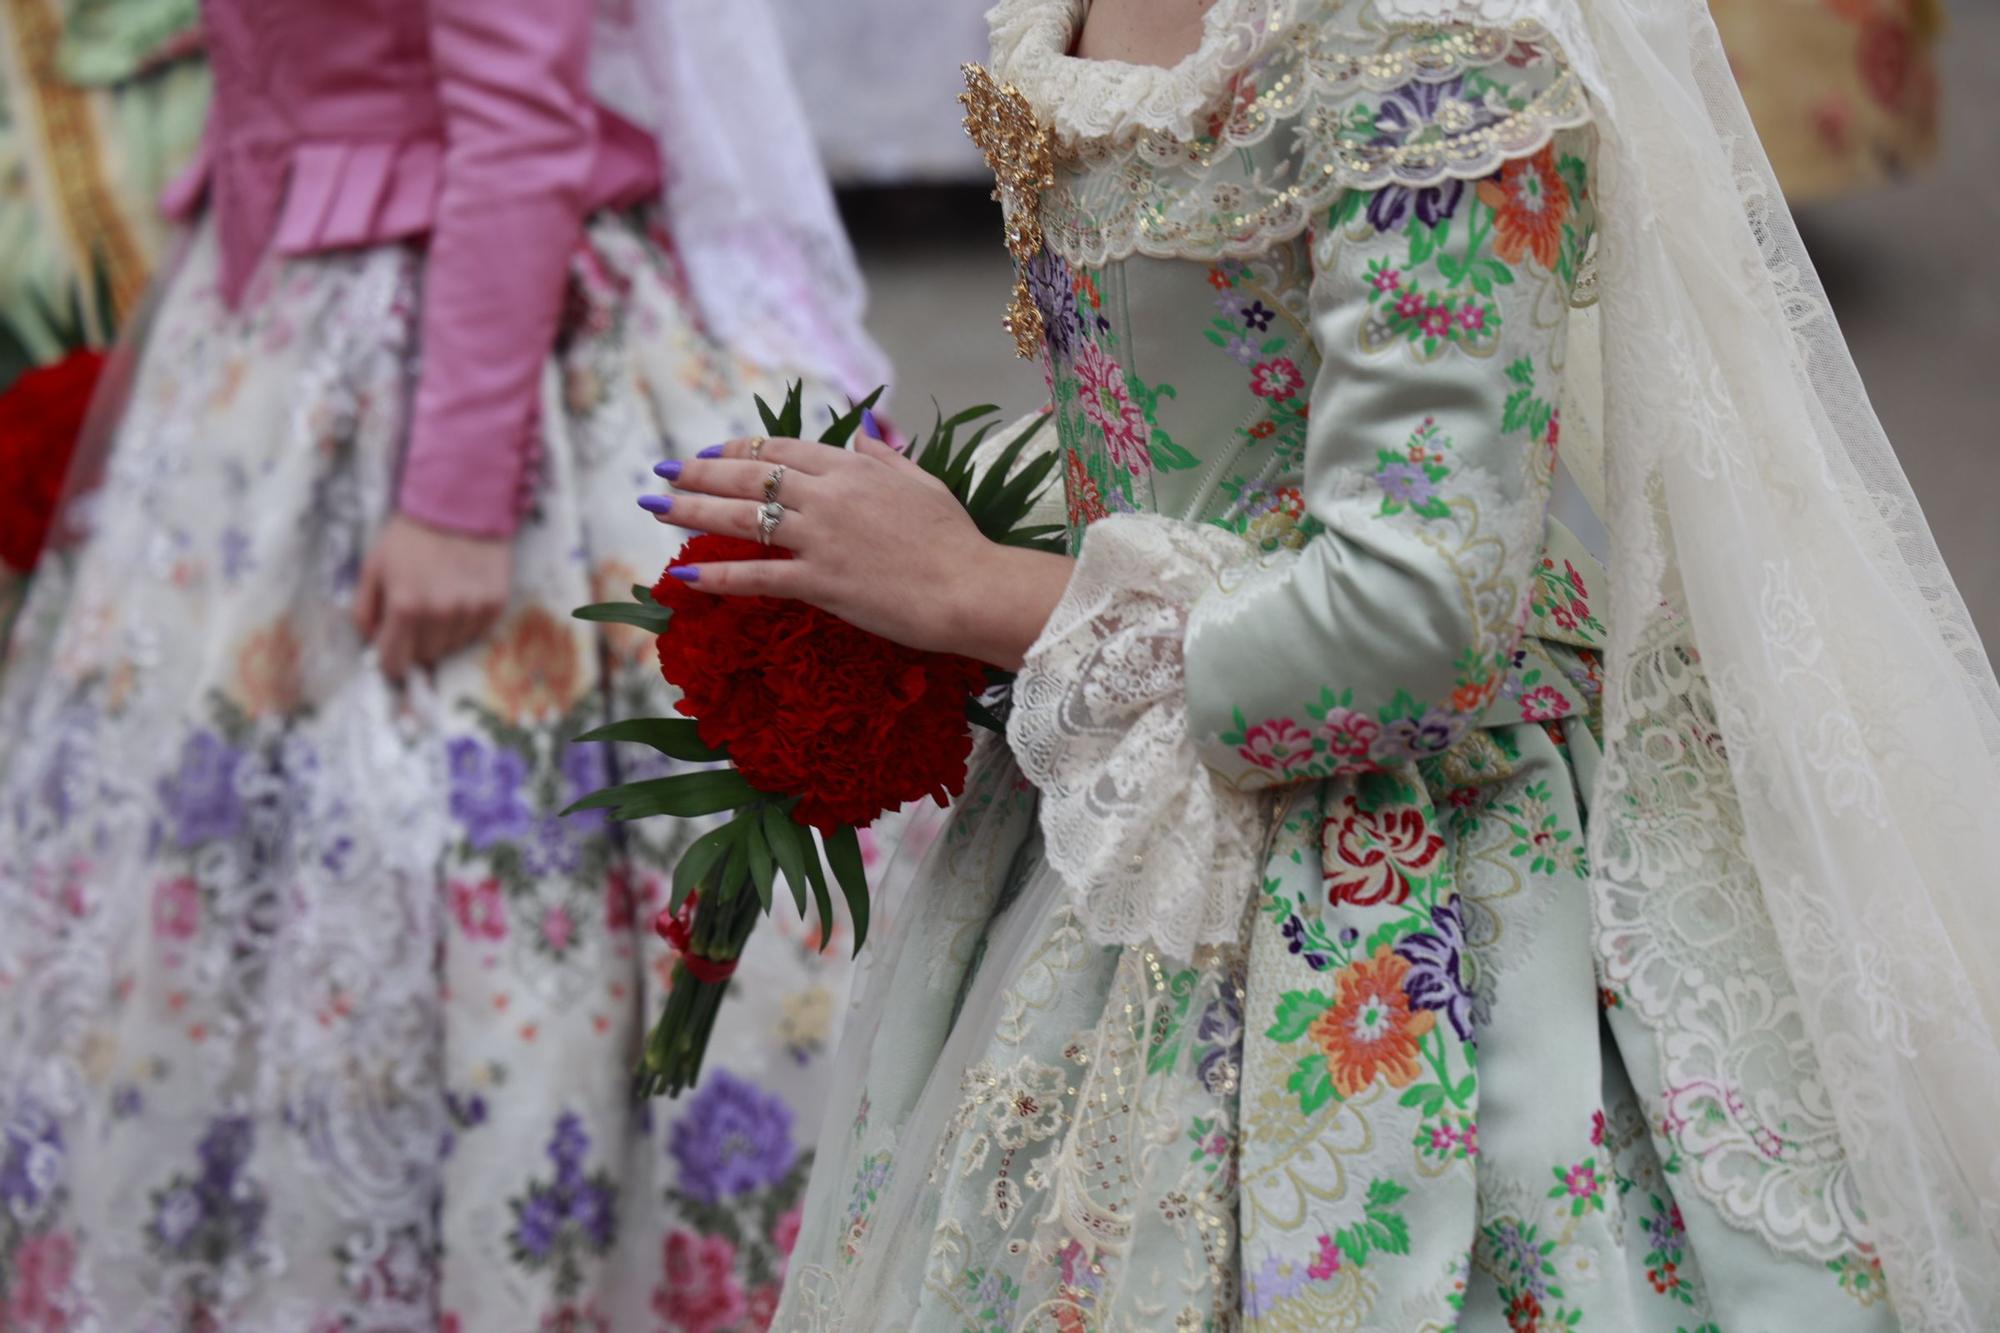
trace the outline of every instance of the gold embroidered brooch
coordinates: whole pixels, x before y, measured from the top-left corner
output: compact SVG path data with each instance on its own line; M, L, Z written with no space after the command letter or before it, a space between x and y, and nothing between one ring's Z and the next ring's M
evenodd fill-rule
M967 89L959 99L966 109L964 128L997 178L993 198L1004 205L1007 249L1017 264L1017 278L1003 326L1013 338L1019 356L1032 360L1039 355L1044 332L1043 318L1030 293L1024 267L1044 246L1040 214L1040 192L1054 184L1054 135L1038 122L1027 99L1013 85L999 86L985 69L975 64L963 65Z

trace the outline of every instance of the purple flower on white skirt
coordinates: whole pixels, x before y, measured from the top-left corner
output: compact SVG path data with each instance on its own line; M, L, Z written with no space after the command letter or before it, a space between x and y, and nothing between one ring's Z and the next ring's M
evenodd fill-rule
M455 738L448 747L450 813L464 828L472 848L483 849L495 843L520 839L530 830L530 816L520 792L527 773L522 757L511 750L489 747L474 737Z
M1385 723L1374 750L1374 758L1384 762L1400 759L1422 759L1441 753L1455 744L1470 724L1466 718L1442 708L1433 707L1418 718L1404 718Z
M58 1125L40 1104L32 1098L23 1098L7 1118L0 1144L0 1212L18 1217L33 1215L61 1182L66 1160L64 1142Z
M242 825L242 805L235 785L242 754L212 731L204 730L193 733L183 741L177 770L159 784L160 799L171 823L176 844L184 849L233 837Z
M1403 983L1405 992L1414 1008L1443 1012L1462 1041L1474 1041L1475 1025L1473 996L1463 981L1462 962L1465 940L1458 899L1454 896L1447 904L1431 908L1430 916L1434 929L1409 935L1394 950L1411 965Z
M720 1069L692 1099L669 1133L669 1151L678 1164L680 1186L699 1202L710 1204L779 1182L789 1173L798 1155L792 1137L793 1113L782 1099Z
M1310 1281L1307 1262L1284 1259L1274 1254L1267 1258L1257 1272L1248 1278L1244 1292L1245 1314L1254 1319L1266 1317L1281 1303L1298 1295Z
M1388 497L1393 501L1413 507L1420 507L1428 504L1438 497L1437 485L1422 466L1414 462L1399 460L1383 464L1374 475L1374 479Z

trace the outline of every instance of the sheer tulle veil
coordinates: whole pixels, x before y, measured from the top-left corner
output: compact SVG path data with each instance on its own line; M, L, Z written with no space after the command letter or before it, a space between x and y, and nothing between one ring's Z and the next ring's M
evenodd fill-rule
M1904 1328L1956 1333L2000 1326L2000 883L2000 685L1866 396L1700 0L1218 0L1208 31L1231 34L1230 66L1241 70L1317 24L1353 31L1342 52L1449 22L1504 28L1559 47L1588 91L1598 135L1598 244L1572 322L1560 448L1609 531L1610 601L1603 753L1591 803L1592 912L1600 959L1628 1004L1663 1033L1661 1083L1705 1106L1681 1184L1782 1252L1831 1263L1856 1231L1873 1238ZM1009 937L1008 921L1036 916L1018 904L985 941L985 961L936 1068L907 1070L878 1050L875 1079L918 1079L924 1092L895 1134L899 1156L919 1160L944 1138L962 1064L979 1046L962 1031L993 1019L1032 942ZM894 1253L922 1245L922 1169L893 1177L857 1267L842 1278L848 1309L882 1312L895 1306ZM882 940L848 1032L859 1049L894 1003L897 941ZM1364 170L1312 136L1338 131L1339 117L1302 114L1274 126L1315 169L1359 180ZM823 1171L851 1149L842 1113L867 1101L851 1048L821 1150ZM1093 941L1137 944L1092 920L1086 887L1037 876L1022 897L1067 892ZM913 891L950 891L950 867L934 853ZM1400 184L1438 184L1454 167L1441 153L1427 182L1420 162ZM805 1279L787 1309L833 1298ZM1325 80L1366 84L1366 60Z
M761 363L825 376L858 396L887 379L887 361L862 328L863 283L820 165L809 125L785 65L785 52L765 0L599 0L592 63L593 90L601 101L656 133L666 165L669 226L703 317L719 339Z

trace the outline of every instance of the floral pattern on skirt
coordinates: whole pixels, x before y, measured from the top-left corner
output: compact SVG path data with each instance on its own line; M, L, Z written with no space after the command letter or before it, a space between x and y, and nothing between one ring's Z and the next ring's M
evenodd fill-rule
M568 743L592 725L668 707L646 635L574 621L570 609L652 580L676 541L630 504L656 462L754 427L751 396L782 385L713 344L693 322L665 236L638 215L595 219L573 265L563 333L545 373L534 509L516 538L513 598L496 629L399 699L363 657L348 615L360 560L390 508L414 374L421 256L403 246L267 263L238 314L219 303L213 232L204 230L167 288L83 547L48 561L25 612L0 704L0 922L0 1327L39 1330L658 1330L715 1333L767 1324L797 1225L830 1023L845 994L844 939L829 948L783 915L755 939L700 1090L676 1102L633 1103L628 1073L673 967L649 927L688 829L663 821L625 829L556 812L605 781L660 769L652 753Z

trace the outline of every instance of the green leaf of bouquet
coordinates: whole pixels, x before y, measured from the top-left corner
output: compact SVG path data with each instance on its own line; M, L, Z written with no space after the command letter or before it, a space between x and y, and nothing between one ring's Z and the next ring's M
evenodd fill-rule
M716 769L619 785L599 791L572 804L562 814L591 809L608 809L615 820L625 821L659 815L687 818L737 808L759 795L734 769Z
M878 387L859 402L851 402L848 412L835 415L831 423L819 437L820 442L837 447L845 446L863 423L863 413L874 406L885 391L885 387Z
M573 618L592 622L629 624L657 635L665 631L672 614L670 610L653 605L642 605L630 602L613 602L592 604L576 608L571 613Z
M802 922L807 918L807 902L808 884L804 868L804 856L798 840L799 828L777 804L767 804L762 811L763 834L790 888Z
M733 887L741 884L749 872L748 832L753 826L751 822L739 816L728 826L733 832L722 874L713 882L719 885Z
M805 869L810 883L821 929L820 951L824 951L832 939L835 927L834 909L825 871L821 863L820 850L809 832L801 828L800 834L805 853Z
M781 438L792 439L801 438L803 431L803 383L794 380L789 386L783 406L777 416L777 429L771 433Z
M777 436L781 434L779 427L780 417L770 407L760 394L754 400L766 435Z
M749 870L763 910L768 913L772 908L776 865L761 820L745 820L745 840L747 844Z
M865 941L869 922L869 889L856 831L851 826L843 825L825 837L827 860L845 898L855 933L854 952L858 954Z
M672 758L699 763L710 763L727 759L727 752L707 746L700 739L695 719L635 718L608 724L575 737L573 743L598 742L626 742L646 745Z
M674 870L669 910L678 911L688 896L723 860L737 838L737 824L733 821L706 833L692 843L682 855Z

